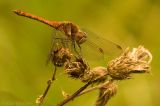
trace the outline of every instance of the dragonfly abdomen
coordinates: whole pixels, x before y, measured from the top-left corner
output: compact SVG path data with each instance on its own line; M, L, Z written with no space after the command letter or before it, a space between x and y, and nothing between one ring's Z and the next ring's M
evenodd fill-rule
M14 10L14 14L15 13L20 16L23 16L28 18L33 19L48 25L54 28L57 28L61 23L62 22L54 21L50 21L38 16L30 14L31 13L24 12L20 10Z

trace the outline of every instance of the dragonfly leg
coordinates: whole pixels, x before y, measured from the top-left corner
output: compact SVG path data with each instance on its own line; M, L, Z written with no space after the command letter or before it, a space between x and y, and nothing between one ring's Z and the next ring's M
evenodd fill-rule
M76 44L73 40L73 48L77 55L78 54L79 56L79 54L76 48Z
M57 69L57 66L55 66L52 78L52 81L55 80L56 73Z
M77 43L77 44L79 48L81 56L82 54L81 48L80 44Z

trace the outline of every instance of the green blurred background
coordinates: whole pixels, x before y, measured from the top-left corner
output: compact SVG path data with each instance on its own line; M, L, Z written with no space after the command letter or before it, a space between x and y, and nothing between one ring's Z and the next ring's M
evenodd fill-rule
M51 77L52 69L53 69L52 65L46 66L45 64L47 55L50 47L52 35L52 28L38 22L29 19L23 18L13 14L12 10L17 9L32 13L50 20L60 20L58 21L68 20L86 28L88 28L94 32L99 34L106 38L118 43L124 48L128 46L132 47L136 47L139 45L143 45L150 50L153 55L152 70L151 68L152 74L136 75L135 74L134 79L118 82L119 86L117 95L110 100L108 104L110 106L160 106L160 41L160 0L28 0L0 0L0 106L35 106L35 100L43 91L46 86L46 81ZM58 73L57 79L49 92L49 94L45 100L44 106L53 106L63 99L61 92L63 90L69 93L72 93L84 84L82 82L68 78L61 69ZM96 99L98 92L96 91L80 97L69 103L65 106L92 106Z

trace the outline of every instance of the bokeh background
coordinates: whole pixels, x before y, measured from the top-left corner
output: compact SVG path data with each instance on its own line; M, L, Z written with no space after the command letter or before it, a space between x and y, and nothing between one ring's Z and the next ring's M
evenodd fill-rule
M117 95L109 101L108 106L160 106L160 41L160 0L32 0L28 1L24 0L0 0L0 106L35 106L35 100L43 91L46 86L46 82L51 76L53 67L52 65L46 66L45 64L48 52L50 47L52 35L52 28L38 22L15 15L11 10L18 9L38 15L50 20L56 20L60 21L67 20L71 21L79 25L89 29L98 34L121 45L123 48L128 47L135 47L139 45L143 45L150 50L153 55L151 74L136 75L130 80L118 82L119 87ZM57 79L51 89L45 101L44 106L53 106L64 98L61 93L62 89L68 93L72 93L84 84L79 81L68 78L61 69L58 73ZM67 104L66 106L92 106L97 98L98 91L96 91L85 95L84 95Z

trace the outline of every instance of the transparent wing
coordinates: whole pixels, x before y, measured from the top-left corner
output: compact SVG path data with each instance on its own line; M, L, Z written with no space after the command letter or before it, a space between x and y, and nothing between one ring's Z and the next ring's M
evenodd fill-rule
M83 30L85 33L86 31L87 37L86 43L85 41L83 45L82 43L82 52L85 57L86 54L87 58L90 58L92 60L97 58L100 59L98 58L103 58L103 60L106 56L108 59L108 57L112 58L119 55L122 51L122 47L119 45L107 39L100 37L96 34L88 30L84 29ZM89 52L90 54L90 55L88 54ZM83 49L84 47L84 51Z
M47 64L52 61L53 58L55 53L59 51L58 50L62 48L66 48L71 49L71 40L67 38L67 36L63 33L59 31L55 30L53 33L53 35L50 49L46 64Z

